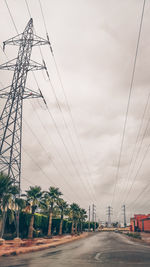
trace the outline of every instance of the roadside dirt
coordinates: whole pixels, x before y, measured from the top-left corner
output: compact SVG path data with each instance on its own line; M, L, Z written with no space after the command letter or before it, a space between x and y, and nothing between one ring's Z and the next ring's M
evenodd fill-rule
M4 244L0 246L0 256L18 255L18 254L31 252L38 251L49 248L58 246L59 245L74 241L79 239L87 237L90 234L86 233L84 233L82 234L73 236L69 235L63 236L61 237L57 236L50 239L42 238L36 238L32 240L26 240L28 239L20 240L13 240L5 241Z
M140 233L141 239L140 238L136 238L132 236L129 236L123 233L124 236L128 239L132 241L144 244L150 245L150 233Z

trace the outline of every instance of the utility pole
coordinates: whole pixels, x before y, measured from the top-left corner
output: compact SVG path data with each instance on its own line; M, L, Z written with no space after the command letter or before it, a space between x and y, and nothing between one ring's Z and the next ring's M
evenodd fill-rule
M89 232L90 230L90 209L91 211L90 206L89 204L89 214L88 227Z
M0 90L0 98L6 99L6 102L0 116L0 172L1 172L10 177L13 181L14 185L18 186L19 190L19 195L20 197L21 183L21 158L22 136L22 119L23 105L24 99L37 98L41 97L44 99L40 89L38 93L26 87L27 73L31 71L46 69L45 63L42 65L31 60L31 56L32 48L36 46L48 44L50 45L50 42L44 39L39 37L33 33L33 19L31 18L28 23L24 31L20 34L8 40L3 43L3 48L4 50L6 45L14 45L19 46L18 56L14 59L9 61L6 63L1 65L0 69L6 70L10 70L14 71L11 85L7 87ZM19 212L20 211L16 212L17 226L17 238L19 238Z
M92 208L92 222L94 222L94 218L95 210L96 207L93 203Z
M124 204L122 207L124 219L124 226L125 228L127 224L126 223L126 208Z
M95 219L94 228L96 231L96 210L95 213Z
M112 212L112 208L113 207L109 206L107 208L108 222L108 227L111 227L111 218Z

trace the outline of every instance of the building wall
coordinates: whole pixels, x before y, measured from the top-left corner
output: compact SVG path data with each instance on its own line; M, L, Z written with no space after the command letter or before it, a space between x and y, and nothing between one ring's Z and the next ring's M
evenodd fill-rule
M149 220L145 220L143 221L144 225L144 231L150 232L150 218Z
M130 223L130 231L133 232L135 231L135 226L134 228L135 222L134 218L131 218Z
M138 226L140 227L138 227L140 230L141 231L145 230L143 229L144 227L144 222L141 218L141 220L139 220Z
M131 218L130 221L130 229L132 232L139 231L150 231L150 220L147 218L150 218L150 214L146 215L142 214L138 214L133 216L135 217L133 218Z

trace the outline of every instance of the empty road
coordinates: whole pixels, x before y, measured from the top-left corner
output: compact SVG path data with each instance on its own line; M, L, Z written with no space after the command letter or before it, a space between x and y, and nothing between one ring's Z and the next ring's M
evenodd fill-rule
M15 267L19 266L38 267L55 267L66 266L72 267L76 266L80 267L96 267L100 266L109 267L113 266L115 267L119 266L124 267L143 266L150 266L150 247L136 242L132 242L122 235L117 233L112 233L104 232L102 233L98 233L84 239L49 249L38 252L3 258L0 259L0 267Z

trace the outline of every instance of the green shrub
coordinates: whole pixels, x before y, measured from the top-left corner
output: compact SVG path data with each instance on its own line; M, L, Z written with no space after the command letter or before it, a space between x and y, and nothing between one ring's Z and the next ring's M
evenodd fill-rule
M21 238L27 238L29 226L31 218L31 214L27 213L25 213L21 212L19 216L19 229Z
M127 236L139 239L141 239L141 237L140 233L136 232L137 233L126 233Z
M34 219L34 229L33 236L36 237L40 237L45 236L47 235L49 218L48 216L36 213L35 212ZM20 237L23 238L27 238L28 234L28 231L31 218L32 215L29 213L21 212L19 216L19 227ZM5 233L4 238L9 239L13 239L15 236L16 238L16 226L14 221L10 224L8 217L7 217L5 229ZM52 233L53 235L57 235L59 234L60 220L61 222L60 218L54 218L52 221ZM71 234L72 222L66 219L63 220L63 225L62 230L63 234ZM83 231L88 228L88 222L84 222L83 225ZM94 223L90 223L90 228L94 228ZM80 231L81 227L80 223L78 226L78 230ZM95 225L98 226L98 224Z
M48 223L48 217L44 215L40 214L35 214L34 217L34 237L39 237L47 235Z
M65 220L63 222L63 226L62 230L63 234L66 234L71 233L72 223L71 221Z
M84 222L83 225L83 230L88 229L89 223L88 222ZM90 222L90 230L92 228L94 231L95 223L94 222ZM98 223L96 223L96 229L98 227Z

